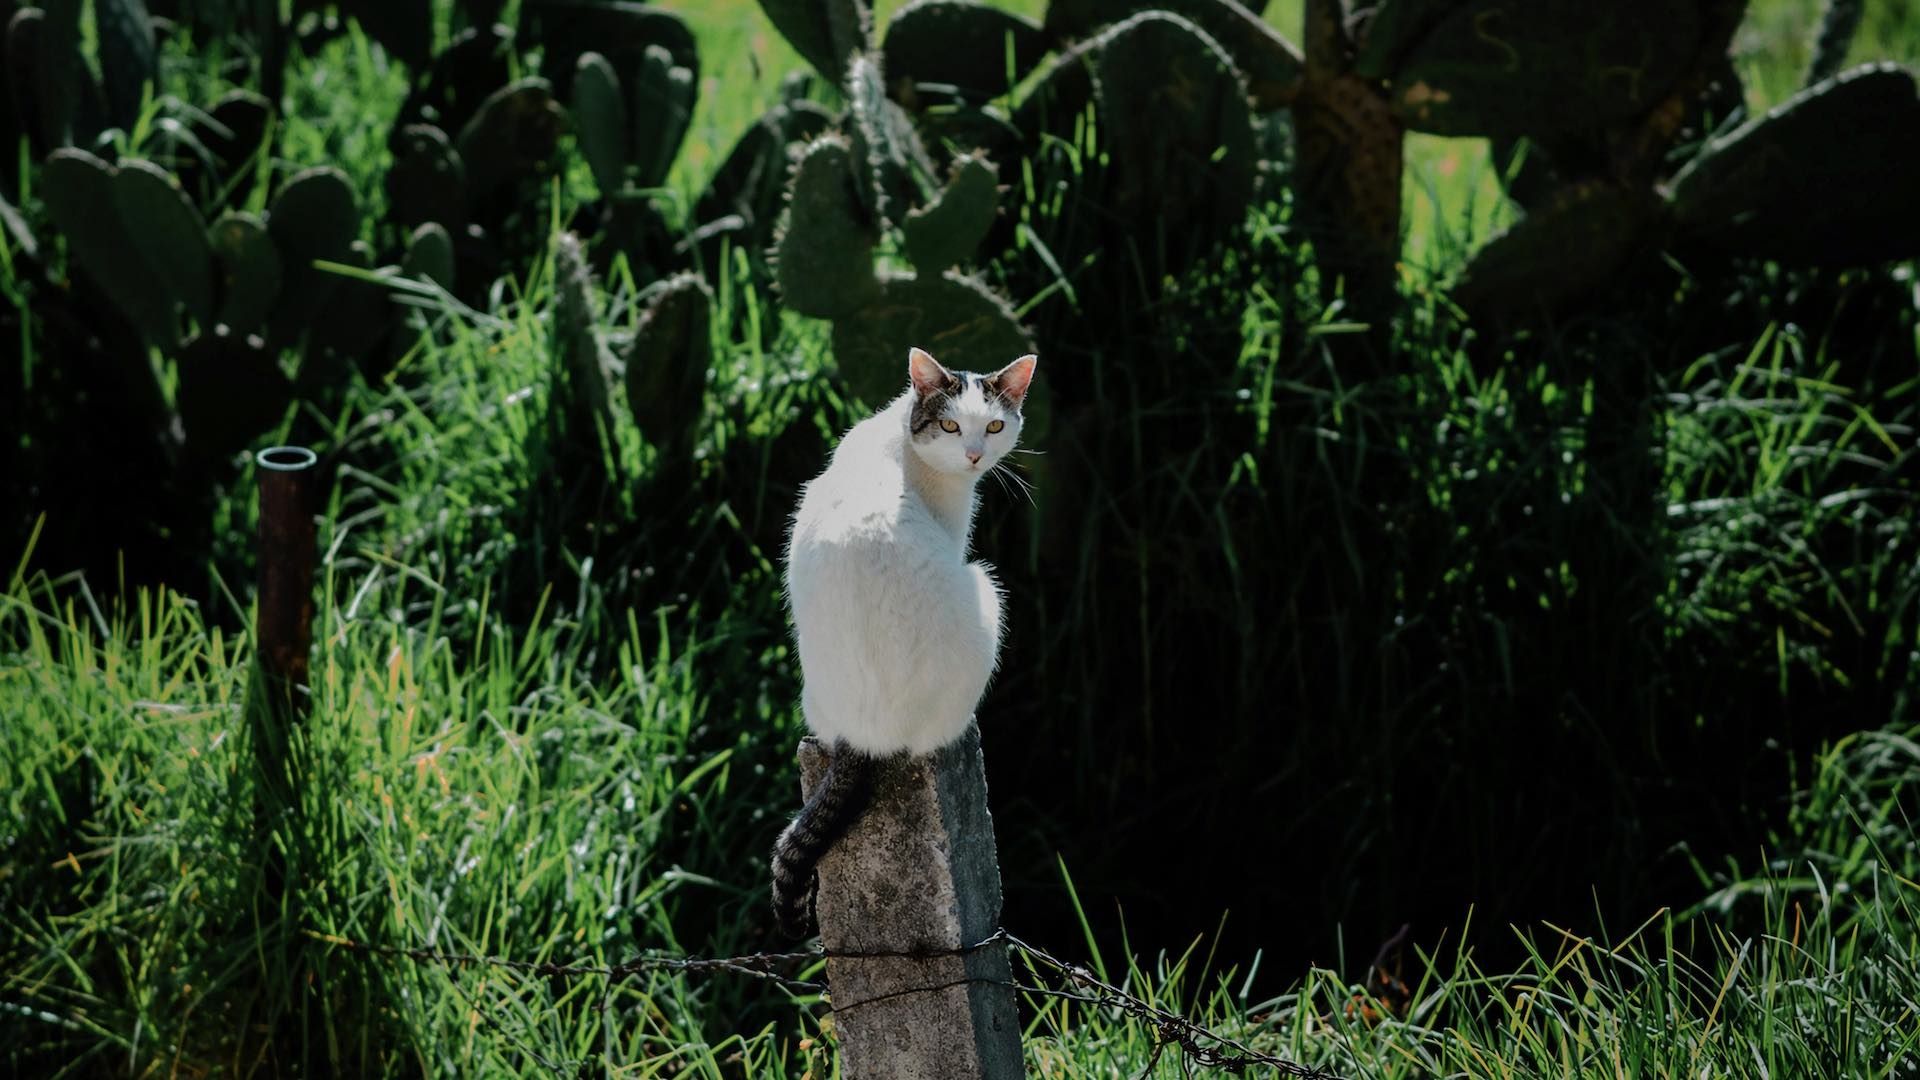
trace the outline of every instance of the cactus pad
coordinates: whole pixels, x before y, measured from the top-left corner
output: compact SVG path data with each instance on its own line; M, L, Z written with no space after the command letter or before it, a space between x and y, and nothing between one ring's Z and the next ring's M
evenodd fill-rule
M649 46L639 69L631 105L633 131L630 154L638 169L637 180L642 188L658 187L664 182L683 141L691 119L696 93L695 74L689 68L676 64L668 51L657 46Z
M455 144L466 169L466 188L470 205L481 203L503 186L532 175L548 165L555 153L564 118L545 80L533 78L516 81L494 92L461 130Z
M138 117L146 85L154 81L156 73L157 51L152 20L143 0L95 0L94 7L100 62L109 122L122 130L131 130Z
M322 272L334 282L308 336L309 350L298 377L308 388L308 396L335 391L341 384L340 377L352 362L372 362L385 355L376 349L388 337L397 319L397 311L389 290L379 282L330 270ZM358 270L372 270L374 263L371 249L363 241L353 241L340 263ZM317 364L314 355L316 349L321 355Z
M1674 213L1685 235L1723 253L1821 265L1857 264L1920 254L1920 201L1914 198L1911 177L1920 171L1920 100L1913 75L1894 64L1861 67L1807 89L1713 143L1676 176L1671 187Z
M282 419L293 400L293 389L272 352L237 335L201 334L182 348L175 360L178 377L175 399L188 447L199 457L210 460L227 457L243 449Z
M1176 272L1242 222L1256 176L1251 108L1232 64L1217 44L1190 22L1165 13L1145 13L1122 22L1099 38L1096 74L1100 114L1117 181L1108 193L1112 212L1132 230L1134 247L1152 253L1157 267Z
M801 57L836 84L843 84L852 54L869 48L871 33L871 11L867 0L760 0L760 5L770 21Z
M1383 0L1374 5L1359 34L1353 62L1353 72L1367 79L1379 80L1390 78L1409 50L1418 43L1450 12L1461 5L1464 0Z
M598 53L588 52L580 56L572 83L572 117L577 143L590 168L603 197L609 197L622 190L626 183L625 169L629 155L627 111L620 82L610 63Z
M360 225L357 201L350 185L341 171L323 166L298 173L283 186L271 203L266 224L282 259L282 297L271 316L272 343L279 345L289 344L312 329L341 277L316 268L315 261L343 262L349 259Z
M1056 0L1047 11L1047 29L1056 34L1077 38L1094 32L1098 27L1119 22L1144 11L1155 10L1180 17L1200 28L1231 57L1234 65L1246 80L1250 90L1270 108L1294 94L1303 72L1303 61L1298 49L1261 18L1259 10L1264 4L1244 5L1233 0Z
M148 161L123 160L114 177L114 199L125 233L134 251L173 300L181 304L203 328L213 323L213 271L205 221L168 172Z
M66 239L70 255L151 343L165 349L173 349L180 339L173 295L141 260L126 257L131 243L117 206L114 170L86 152L66 147L51 154L43 166L39 188L51 219Z
M883 72L876 57L858 53L849 60L843 89L847 102L856 161L861 164L858 192L863 206L875 219L889 223L903 217L916 191L914 176L916 170L922 175L932 174L933 166L919 140L910 117L887 96Z
M430 124L448 132L458 132L464 127L492 91L508 82L512 75L509 59L512 42L502 27L474 27L455 36L447 48L437 54L400 109L390 133L390 146L413 124Z
M1437 22L1409 49L1392 75L1390 100L1395 113L1410 129L1441 135L1512 137L1598 129L1643 112L1660 102L1690 62L1705 25L1698 3L1666 0L1625 0L1597 7L1588 0L1465 0Z
M882 48L892 95L913 109L919 85L949 87L965 100L985 100L1004 94L1041 61L1050 46L1047 34L1031 21L971 0L918 0L895 13L887 27Z
M255 216L248 214L229 214L214 223L209 232L209 243L214 256L220 300L217 322L225 326L232 335L244 337L261 327L267 320L280 290L282 272L279 254L263 223Z
M1651 194L1594 182L1570 188L1490 241L1471 258L1452 290L1455 299L1475 317L1501 319L1557 310L1577 298L1603 288L1656 233L1659 207Z
M563 400L555 402L567 413L571 427L580 433L596 428L610 431L611 419L608 384L613 359L598 335L598 303L582 245L573 233L562 232L553 237L552 258L556 306L553 315L553 337L558 370L565 372Z
M596 0L587 4L574 0L529 0L521 7L522 36L543 45L545 52L540 74L553 86L556 94L571 101L571 85L580 55L590 51L605 56L623 82L629 84L649 48L663 48L671 57L671 65L687 69L698 83L699 54L693 33L679 16L662 8L626 0Z
M877 299L834 324L832 344L839 370L855 394L870 404L885 402L905 388L905 352L910 345L926 349L951 368L990 372L1033 350L1031 339L1006 301L976 280L951 272L937 277L883 276Z
M636 330L626 364L625 381L630 409L644 438L682 466L690 462L690 450L702 415L708 371L712 360L710 335L711 295L699 276L686 273L669 280L648 304Z
M404 276L418 280L433 282L444 289L451 290L455 279L455 254L451 235L444 226L434 222L427 222L415 229L410 238L400 269Z
M772 228L778 217L790 166L787 149L793 142L808 143L824 134L832 125L832 117L816 103L804 101L774 105L747 130L726 157L695 204L695 220L706 224L730 215L739 215L743 225L763 232L759 247L772 243Z
M878 287L872 264L872 252L878 234L860 209L855 193L855 170L851 151L846 139L829 135L809 145L795 169L788 207L775 247L777 279L784 304L797 312L820 318L836 318L856 310L876 296Z
M977 249L991 228L997 209L997 171L991 162L979 155L963 155L955 159L950 180L935 203L909 213L903 225L905 249L910 261L922 274L936 274L968 258Z
M23 7L13 13L7 24L4 44L5 80L13 115L18 117L34 148L46 147L51 141L43 129L38 100L38 84L37 67L41 50L40 41L45 22L45 12L33 7Z
M436 221L451 228L458 228L465 220L466 171L464 163L444 131L430 124L411 124L403 128L394 144L394 160L385 177L385 186L390 215L403 227L410 228L428 221Z

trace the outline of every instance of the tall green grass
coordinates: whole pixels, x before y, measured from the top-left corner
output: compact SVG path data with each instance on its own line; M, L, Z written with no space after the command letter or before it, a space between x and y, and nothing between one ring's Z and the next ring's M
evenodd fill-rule
M243 718L249 652L176 595L141 593L103 617L80 582L15 579L0 604L6 856L0 867L0 1006L9 1068L17 1075L282 1074L295 1068L358 1075L606 1073L643 1076L796 1076L821 1053L813 1002L751 983L656 973L612 986L599 975L554 981L496 968L436 965L349 952L336 939L543 960L620 961L644 949L687 950L696 910L758 891L758 866L671 863L660 855L669 835L750 829L735 798L737 755L688 753L715 712L701 688L705 642L648 648L637 630L616 644L621 677L590 685L568 677L585 643L558 613L520 637L490 631L473 650L451 648L436 624L341 608L357 581L328 573L311 713L294 744L301 792L292 817L263 839ZM1920 843L1914 840L1920 730L1905 727L1843 739L1820 758L1767 862L1721 869L1719 888L1688 910L1657 910L1637 925L1589 930L1514 927L1525 962L1489 971L1457 936L1431 942L1406 964L1412 1002L1401 1015L1370 1024L1352 1006L1351 970L1316 969L1276 996L1252 992L1260 957L1224 958L1205 946L1144 960L1120 943L1084 942L1091 963L1130 991L1266 1051L1351 1076L1910 1076L1920 1037ZM1153 1028L1060 998L1027 998L1029 1063L1037 1076L1180 1076L1177 1053L1155 1060ZM261 881L268 843L278 845L297 885L270 905ZM706 929L706 948L746 948L758 943L739 918ZM1018 967L1022 981L1047 984L1048 971Z

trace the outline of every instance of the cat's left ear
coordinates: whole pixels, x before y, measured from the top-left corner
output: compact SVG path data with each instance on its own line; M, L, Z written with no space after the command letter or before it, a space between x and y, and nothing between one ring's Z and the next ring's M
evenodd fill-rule
M1028 390L1037 365L1037 356L1030 354L1018 359L984 380L989 391L998 396L1015 408L1020 407Z

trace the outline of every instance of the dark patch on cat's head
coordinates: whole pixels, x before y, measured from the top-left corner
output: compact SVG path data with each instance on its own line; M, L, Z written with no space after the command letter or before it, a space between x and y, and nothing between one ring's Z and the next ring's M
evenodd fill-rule
M954 372L941 365L932 356L917 348L910 349L909 380L914 393L908 431L917 438L930 428L935 429L945 414L950 400L960 397L970 385L969 380L978 377L965 372Z

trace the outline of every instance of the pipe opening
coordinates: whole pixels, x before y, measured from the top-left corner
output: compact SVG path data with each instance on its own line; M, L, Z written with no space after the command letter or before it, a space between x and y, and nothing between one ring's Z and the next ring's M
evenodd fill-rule
M259 451L255 457L256 463L259 467L275 471L291 472L305 470L317 464L317 455L310 448L289 445L272 447Z

